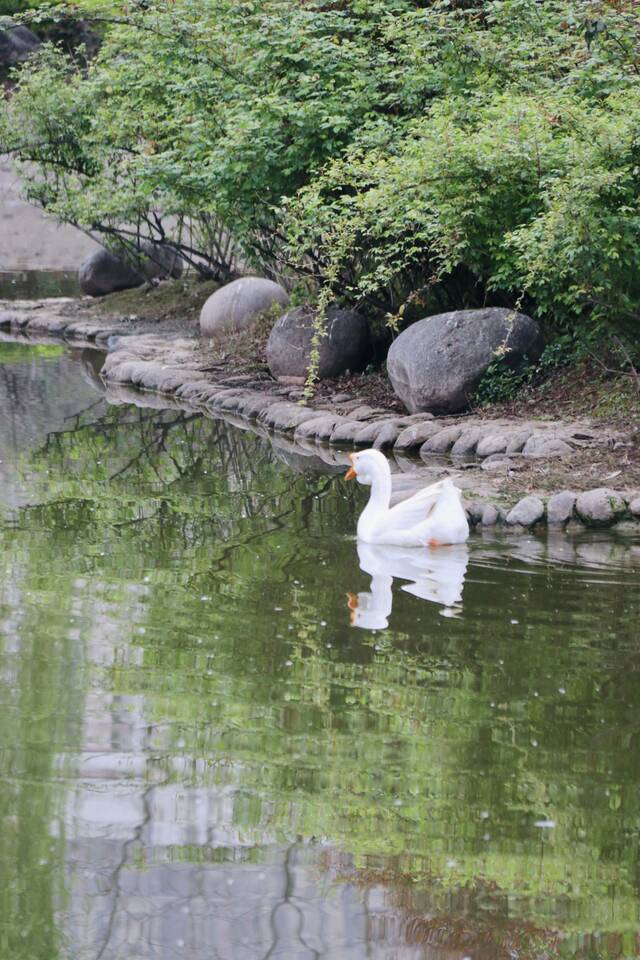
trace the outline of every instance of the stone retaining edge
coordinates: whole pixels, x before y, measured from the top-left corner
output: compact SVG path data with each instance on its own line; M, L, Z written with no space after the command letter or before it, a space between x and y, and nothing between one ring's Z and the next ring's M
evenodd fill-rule
M315 433L307 427L301 434L308 440L348 448L372 446L407 453L418 450L422 458L462 451L462 456L473 456L480 445L486 461L517 456L564 456L572 449L569 441L557 436L542 437L542 444L552 445L548 455L536 449L532 430L510 429L501 440L495 425L488 421L482 436L477 425L456 422L459 418L434 419L430 414L397 417L381 411L358 422L333 409L302 407L292 399L302 392L298 389L281 388L269 379L258 385L254 378L226 374L216 381L194 366L177 367L134 356L137 343L147 338L127 333L121 326L78 320L67 322L53 316L47 321L25 310L4 310L0 312L0 327L22 336L32 333L71 343L102 347L107 353L101 377L106 382L177 400L181 407L205 410L222 417L228 413L249 423L256 422L274 434L294 434L311 421L333 420L330 431L327 423ZM597 488L578 494L564 489L545 498L528 495L509 509L483 499L464 503L470 526L489 527L499 525L508 530L521 531L545 527L578 531L585 528L604 528L633 524L633 530L640 529L640 492L625 493L604 488ZM573 444L591 440L590 435L574 431ZM366 405L352 401L351 412ZM351 436L344 425L353 424ZM134 347L134 355L126 350Z

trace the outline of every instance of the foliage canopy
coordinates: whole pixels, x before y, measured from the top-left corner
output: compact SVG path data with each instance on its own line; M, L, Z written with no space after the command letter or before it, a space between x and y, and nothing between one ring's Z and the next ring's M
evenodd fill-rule
M57 217L113 240L136 242L140 234L173 243L188 257L224 279L232 275L237 252L253 267L282 274L323 296L366 305L370 312L406 318L420 310L490 303L522 305L560 328L591 332L607 326L633 330L637 322L639 213L640 49L636 4L631 0L431 0L262 0L147 0L125 6L92 4L77 15L92 15L105 31L103 48L85 72L53 45L23 67L0 115L0 137L5 150L23 161L29 195Z

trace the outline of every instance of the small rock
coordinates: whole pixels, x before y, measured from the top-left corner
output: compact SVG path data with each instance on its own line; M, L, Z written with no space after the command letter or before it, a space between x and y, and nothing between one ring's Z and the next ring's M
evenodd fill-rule
M524 457L537 458L544 458L561 457L570 455L573 451L569 444L560 438L554 437L546 437L542 435L534 433L525 444L523 450Z
M356 408L349 411L349 415L350 419L363 421L385 413L382 409L369 406L369 405L364 404L356 407Z
M269 407L278 402L272 394L255 394L253 397L249 397L238 405L238 412L248 418L253 418L258 416Z
M431 453L443 454L449 452L453 445L462 434L462 427L455 425L440 430L423 444L420 449L420 455Z
M524 429L511 434L505 451L508 455L522 452L525 445L533 433L533 429Z
M239 407L246 395L244 392L240 393L235 392L226 395L218 405L217 408L222 411L233 412L237 411Z
M395 450L405 450L421 446L424 442L432 437L441 430L441 426L432 420L413 424L401 431L396 441L395 446Z
M494 454L489 458L485 459L481 465L481 470L488 472L506 472L509 470L514 468L514 462L504 454Z
M481 524L484 526L493 526L502 521L504 515L501 509L492 504L486 504L483 510L481 518Z
M272 405L258 415L258 420L274 430L282 432L292 430L307 420L317 416L317 412L293 403L286 401L282 401Z
M333 403L345 403L350 401L351 399L350 395L346 393L336 393L332 398Z
M304 386L305 382L305 378L296 376L281 376L276 379L278 383L284 386Z
M294 436L296 440L301 439L328 439L333 431L341 419L338 415L328 414L319 416L315 416L299 425L296 429Z
M541 520L544 516L545 508L543 501L538 497L534 496L528 496L519 501L507 515L506 519L507 525L518 525L526 527L530 527Z
M395 419L387 418L374 421L365 425L361 424L361 428L356 434L354 439L357 444L362 445L374 444L381 431L386 427L391 426L396 428L394 437L394 441L399 431Z
M356 435L362 428L362 424L360 421L342 420L331 434L330 441L332 444L353 443Z
M475 500L469 502L465 502L464 506L467 514L468 519L470 524L476 525L482 522L483 513L487 505L481 501Z
M635 517L640 517L640 497L635 497L637 498L632 499L629 505L629 510L631 514Z
M626 513L626 503L620 494L608 488L598 488L579 495L576 502L576 511L581 519L588 525L595 526L604 526L612 524Z
M549 525L561 525L567 523L572 518L577 497L575 493L566 490L553 495L549 500L547 504L547 520Z
M392 422L387 422L377 434L373 443L374 449L382 449L393 446L394 443L397 438L399 431L398 425Z
M452 456L468 456L474 453L480 440L483 438L485 431L481 428L472 428L462 432L460 436L455 442L451 450Z
M485 458L494 454L505 453L510 437L508 433L492 433L482 439L478 444L476 451L476 455L481 458Z

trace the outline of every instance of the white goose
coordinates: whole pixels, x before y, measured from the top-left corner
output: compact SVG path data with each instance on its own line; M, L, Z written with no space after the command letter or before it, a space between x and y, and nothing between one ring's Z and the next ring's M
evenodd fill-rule
M413 496L391 508L390 503L392 484L390 468L386 458L379 450L369 449L349 455L351 466L345 475L347 479L356 479L359 483L372 486L369 502L360 516L357 527L357 538L366 543L413 547L455 544L466 541L469 535L469 528L465 512L462 506L460 491L448 477L421 490Z

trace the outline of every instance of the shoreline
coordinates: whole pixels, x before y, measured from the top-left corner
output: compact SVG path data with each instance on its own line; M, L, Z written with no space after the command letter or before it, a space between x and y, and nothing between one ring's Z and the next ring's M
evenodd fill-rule
M337 470L347 464L349 451L375 446L390 456L394 469L394 498L400 500L446 473L461 488L471 525L520 531L546 527L574 531L591 528L631 528L640 532L640 482L628 482L619 464L630 461L636 449L632 438L624 431L583 418L579 420L494 417L474 413L442 417L425 414L404 415L383 405L372 405L355 392L353 381L347 381L348 393L339 380L303 406L301 383L279 383L263 370L216 356L210 344L199 339L194 325L188 333L173 320L163 321L105 315L96 317L91 301L62 298L36 301L0 301L0 332L14 339L55 342L105 351L105 361L100 375L110 402L189 409L227 420L237 427L272 436L284 458L315 458L317 469Z

